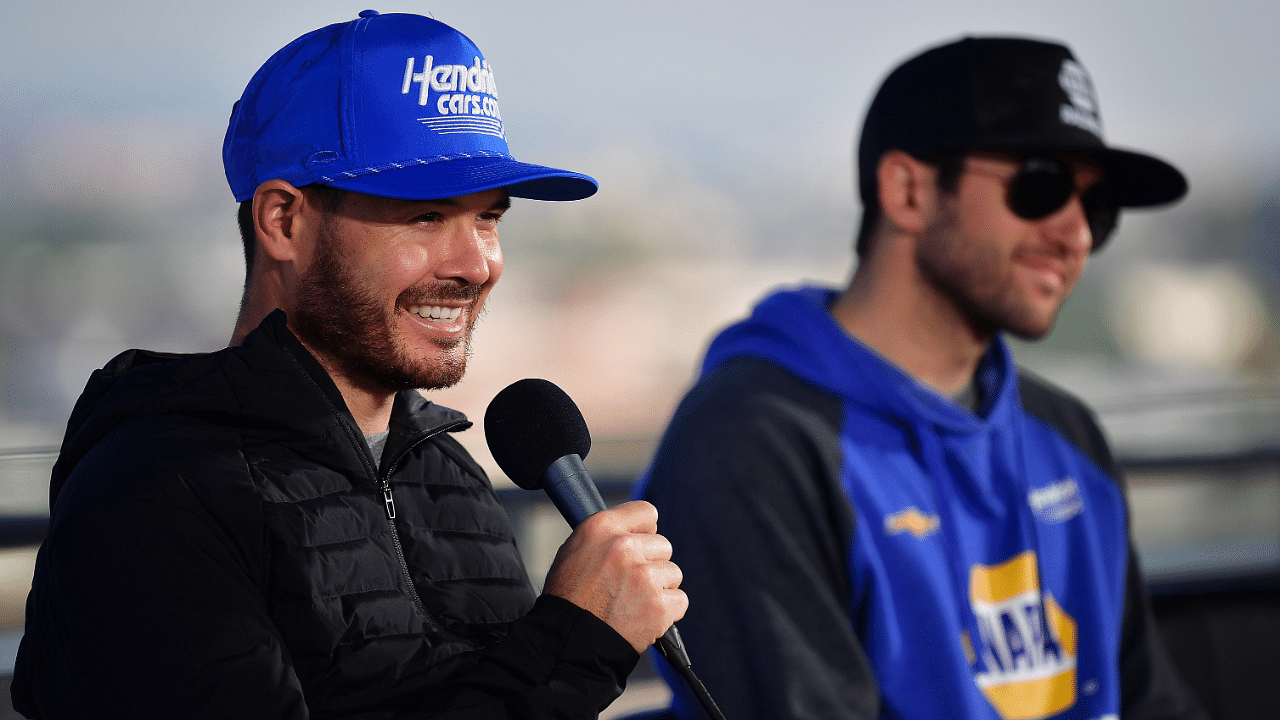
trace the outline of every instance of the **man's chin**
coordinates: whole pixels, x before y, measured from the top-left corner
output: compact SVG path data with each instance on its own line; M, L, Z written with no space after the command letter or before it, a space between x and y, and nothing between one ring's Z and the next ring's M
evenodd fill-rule
M467 355L464 342L453 341L453 348L446 348L450 351L430 361L420 361L407 375L414 389L427 390L435 390L449 388L459 383L464 377L467 367Z
M376 337L366 337L367 344L358 351L333 358L334 368L357 384L377 393L390 394L404 390L434 390L452 387L461 381L465 373L470 352L470 333L462 337L433 339L427 344L413 347L393 338L379 344Z
M1044 339L1054 328L1056 317L1046 322L1025 321L1011 324L1006 324L1004 328L1005 332L1025 342L1038 342Z
M421 377L416 389L425 390L440 390L455 386L462 380L465 374L465 362L459 367L438 368L428 376Z

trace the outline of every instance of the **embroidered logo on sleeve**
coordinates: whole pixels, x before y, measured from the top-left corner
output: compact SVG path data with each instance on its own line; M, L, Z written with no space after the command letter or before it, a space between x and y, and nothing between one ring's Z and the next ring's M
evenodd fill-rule
M970 599L981 636L981 648L974 660L975 682L1004 720L1036 720L1054 715L1074 705L1076 701L1077 630L1075 621L1056 602L1051 594L1041 594L1035 552L1026 551L1002 564L993 566L973 565L970 578Z
M884 521L886 535L896 535L905 532L909 532L918 539L923 538L937 531L940 523L937 514L927 514L915 507L909 507L898 512L885 516Z

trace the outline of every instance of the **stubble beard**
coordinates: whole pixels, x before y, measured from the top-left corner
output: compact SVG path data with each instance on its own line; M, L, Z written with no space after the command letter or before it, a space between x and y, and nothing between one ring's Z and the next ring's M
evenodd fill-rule
M326 217L320 230L316 257L308 271L299 281L297 304L289 318L291 329L331 373L340 375L353 384L387 392L411 389L440 389L453 386L462 380L471 351L472 330L479 313L474 306L481 291L479 287L440 282L408 288L398 296L394 311L388 312L381 301L357 280L343 260L332 224ZM461 301L473 303L468 310L469 320L461 338L431 340L441 351L438 358L431 360L411 355L395 326L394 314L411 305L430 304L434 301Z
M916 264L926 280L959 310L976 337L990 337L1002 330L1026 341L1039 341L1052 330L1060 304L1047 320L1039 317L1018 294L1011 258L1003 257L998 247L992 244L974 242L963 235L955 207L946 206L936 225L917 251Z

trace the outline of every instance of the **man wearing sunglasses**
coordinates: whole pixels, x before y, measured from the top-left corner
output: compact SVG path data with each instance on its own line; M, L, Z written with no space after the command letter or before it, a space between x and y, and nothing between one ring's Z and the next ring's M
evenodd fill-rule
M707 689L734 720L805 718L1073 718L1200 718L1163 653L1129 540L1121 474L1090 411L1077 400L1017 368L1001 335L1044 337L1091 257L1109 238L1121 208L1172 203L1187 191L1182 173L1160 159L1104 145L1092 81L1064 45L1016 38L968 38L929 50L898 67L884 82L868 111L857 156L864 216L856 247L860 262L847 288L802 287L775 292L711 343L700 380L676 412L639 493L660 508L661 530L673 543L691 608L680 626ZM675 716L698 717L695 704L673 682Z

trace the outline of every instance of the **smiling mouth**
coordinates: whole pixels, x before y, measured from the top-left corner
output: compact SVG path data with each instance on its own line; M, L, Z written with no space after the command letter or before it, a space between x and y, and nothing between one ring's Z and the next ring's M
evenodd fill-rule
M1071 273L1068 263L1062 259L1052 255L1041 253L1024 253L1015 258L1017 262L1027 268L1039 274L1052 274L1065 282Z
M408 312L425 320L440 322L455 322L463 312L463 307L448 307L432 305L414 305L407 308Z

